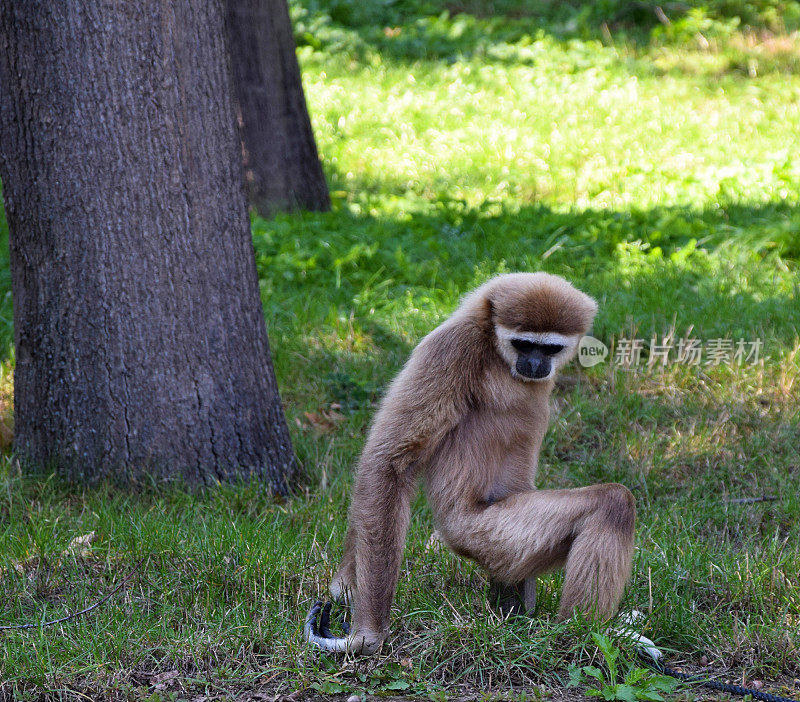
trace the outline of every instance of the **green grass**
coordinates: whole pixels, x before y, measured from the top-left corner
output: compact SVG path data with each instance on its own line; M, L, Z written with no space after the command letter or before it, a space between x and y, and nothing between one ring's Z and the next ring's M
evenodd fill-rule
M145 487L138 494L69 487L52 477L24 476L10 459L0 468L0 570L7 595L0 603L0 623L36 622L80 609L110 590L141 557L145 561L124 590L86 617L45 629L0 633L0 695L104 694L122 699L174 699L258 692L377 690L472 697L566 683L568 665L599 662L588 624L555 624L560 575L541 580L539 612L533 620L501 620L486 607L484 575L470 563L426 547L433 524L422 497L416 504L388 645L377 660L338 662L307 649L299 625L310 603L326 589L341 552L351 471L377 398L418 340L452 311L460 295L497 272L540 269L566 276L601 302L594 334L613 347L622 337L763 339L760 363L625 371L608 362L585 372L575 365L556 394L553 420L541 455L540 486L569 487L615 479L634 491L639 508L634 575L622 606L646 612L645 632L690 668L703 660L735 681L761 679L797 698L800 673L800 352L800 166L800 89L797 2L665 4L669 26L625 3L572 4L470 1L451 5L446 15L425 0L366 3L312 0L292 5L310 110L334 200L333 212L253 220L254 241L274 361L303 474L292 500L274 503L251 484L201 492ZM0 343L8 369L13 366L7 251L0 266ZM95 531L97 537L85 558L62 555L71 539ZM729 504L728 499L766 495L777 500L749 505ZM10 384L5 373L0 388L6 414Z

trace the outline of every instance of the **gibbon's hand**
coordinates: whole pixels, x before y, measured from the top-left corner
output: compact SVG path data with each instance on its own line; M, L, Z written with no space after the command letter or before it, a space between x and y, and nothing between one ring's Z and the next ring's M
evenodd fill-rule
M346 637L335 637L330 628L330 615L333 603L328 602L323 606L323 602L319 599L312 607L305 620L304 633L307 641L326 651L343 652L348 649L348 637L350 633L350 626L346 621L342 620L340 625ZM319 614L319 627L317 627L317 618Z

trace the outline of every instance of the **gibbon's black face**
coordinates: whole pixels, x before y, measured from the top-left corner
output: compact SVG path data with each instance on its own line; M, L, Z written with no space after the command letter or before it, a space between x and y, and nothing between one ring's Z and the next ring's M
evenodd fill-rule
M540 343L522 338L513 338L509 341L517 354L515 369L520 376L531 379L542 379L548 377L552 370L552 357L559 353L565 348L563 344L551 343Z
M524 382L536 382L551 380L556 373L574 354L580 338L580 334L564 334L553 331L540 332L508 328L496 323L495 328L496 348L509 367L512 376Z

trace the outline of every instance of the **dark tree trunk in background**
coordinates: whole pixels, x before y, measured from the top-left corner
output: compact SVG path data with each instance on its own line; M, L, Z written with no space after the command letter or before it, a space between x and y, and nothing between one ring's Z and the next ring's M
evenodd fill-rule
M288 8L286 0L227 0L227 35L231 58L235 100L241 138L246 180L251 204L263 215L299 209L321 211L330 209L329 193L319 158L305 101Z
M16 353L15 388L16 449L35 466L48 466L85 481L107 476L133 478L144 472L206 484L255 476L281 491L295 463L272 369L249 228L224 41L224 10L220 0L198 3L190 0L118 3L110 0L0 0L0 169L9 224Z

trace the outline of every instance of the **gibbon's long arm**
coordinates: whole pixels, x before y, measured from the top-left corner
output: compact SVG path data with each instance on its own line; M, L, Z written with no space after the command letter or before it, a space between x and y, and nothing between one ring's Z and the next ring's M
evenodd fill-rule
M376 652L388 634L391 605L396 591L411 514L411 499L417 488L417 475L413 465L399 472L391 464L360 473L357 482L353 508L357 510L359 527L356 532L356 592L353 617L353 649L370 654Z
M390 463L365 465L362 460L362 468L357 476L350 516L351 528L354 523L359 525L353 536L354 557L353 561L354 573L347 577L354 578L353 629L349 636L333 637L329 625L330 606L320 609L316 603L307 616L305 630L307 639L326 651L350 651L369 655L377 651L388 634L390 611L398 581L403 551L411 513L410 502L416 488L416 472L411 466L399 471ZM320 626L315 628L316 617L321 611Z

